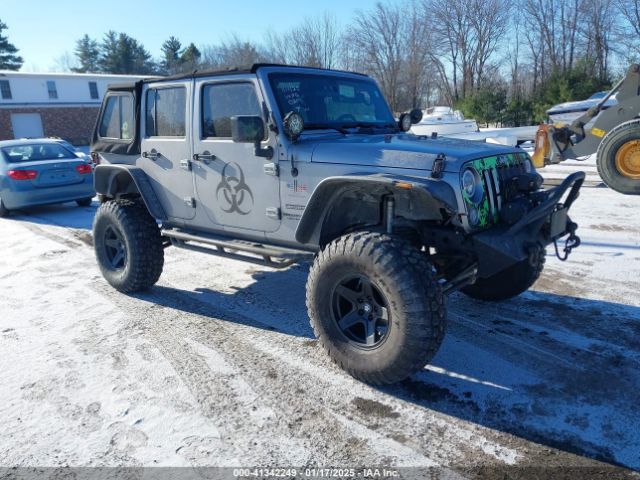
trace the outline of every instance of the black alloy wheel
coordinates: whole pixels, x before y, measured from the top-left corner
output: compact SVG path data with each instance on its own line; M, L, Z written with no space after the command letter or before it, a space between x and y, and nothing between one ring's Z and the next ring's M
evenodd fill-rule
M378 287L366 277L359 275L347 277L340 281L334 290L332 297L332 315L340 330L350 342L357 347L370 349L378 347L386 339L390 323L390 316L388 303Z
M111 266L114 270L120 270L126 267L127 256L126 245L121 234L113 225L109 225L104 231L104 243L105 255Z

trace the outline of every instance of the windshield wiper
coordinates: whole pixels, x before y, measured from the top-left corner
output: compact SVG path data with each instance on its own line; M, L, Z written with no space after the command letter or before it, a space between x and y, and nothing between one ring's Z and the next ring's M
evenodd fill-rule
M380 124L368 122L353 122L355 123L344 124L340 126L345 129L349 128L353 128L364 129L368 128L373 129L385 129L390 128L395 130L397 125L389 123L385 124Z
M345 135L349 132L346 129L341 126L335 126L327 124L315 123L313 124L307 124L304 126L304 130L321 130L325 129L330 130L335 130Z

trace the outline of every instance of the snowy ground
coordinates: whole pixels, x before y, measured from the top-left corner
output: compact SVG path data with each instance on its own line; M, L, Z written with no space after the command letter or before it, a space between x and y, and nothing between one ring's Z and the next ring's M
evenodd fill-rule
M640 414L637 407L640 380L640 197L622 196L602 186L591 174L571 216L579 223L583 245L564 264L550 256L546 270L532 291L502 304L481 304L458 293L449 298L450 329L441 349L428 369L397 386L377 390L354 380L331 364L312 336L304 304L305 265L279 271L169 248L161 282L148 293L126 297L110 288L100 276L91 249L90 225L96 207L80 208L70 205L34 209L0 221L0 372L0 466L250 466L355 465L442 466L464 477L480 466L597 467L610 463L640 470ZM549 179L575 168L565 163L544 172Z

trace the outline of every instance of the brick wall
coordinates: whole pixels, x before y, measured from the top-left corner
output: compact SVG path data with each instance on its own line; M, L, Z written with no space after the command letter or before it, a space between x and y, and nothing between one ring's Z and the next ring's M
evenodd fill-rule
M0 109L0 140L14 139L11 121L11 113L39 113L41 117L45 136L58 137L62 138L76 145L85 145L89 144L93 130L94 125L99 111L99 107L78 107L26 108L18 108Z

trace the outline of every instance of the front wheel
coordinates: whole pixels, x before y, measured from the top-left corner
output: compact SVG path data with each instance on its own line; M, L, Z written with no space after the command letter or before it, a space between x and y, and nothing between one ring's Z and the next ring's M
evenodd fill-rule
M93 231L95 253L101 272L110 285L122 292L135 292L149 288L156 283L162 272L164 260L164 252L160 230L155 220L148 212L143 203L126 200L104 202L98 209L94 220Z
M462 288L462 292L472 298L487 301L499 301L509 299L519 295L529 289L537 280L541 274L545 261L545 251L541 248L533 262L528 258L490 277L477 279L475 283Z
M640 119L635 119L619 125L606 134L599 146L597 153L597 166L599 174L607 186L623 194L640 195Z
M340 237L329 244L318 254L311 269L307 285L307 306L314 332L329 355L339 366L356 378L374 384L388 384L396 382L423 368L435 354L443 340L446 323L446 311L444 295L434 277L433 270L420 251L401 239L389 235L371 232L357 232Z

